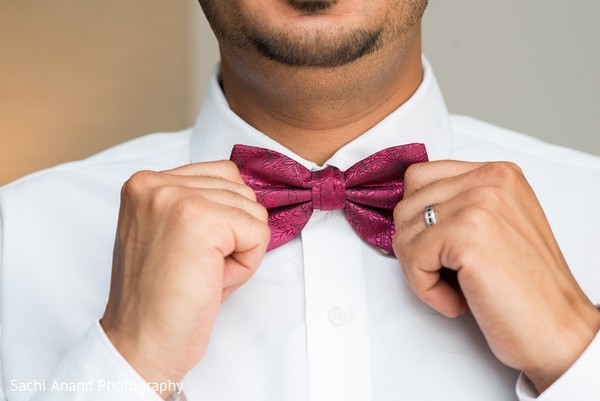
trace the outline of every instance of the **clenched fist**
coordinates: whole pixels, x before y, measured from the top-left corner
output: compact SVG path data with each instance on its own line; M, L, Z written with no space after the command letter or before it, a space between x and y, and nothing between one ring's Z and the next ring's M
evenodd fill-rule
M493 352L505 364L525 372L540 392L544 390L566 371L586 348L600 328L600 315L573 278L535 195L518 167L509 163L474 163L441 161L410 166L405 177L405 196L395 209L394 217L397 228L394 249L401 262L406 280L416 295L426 303L447 316L456 316L470 309ZM438 223L427 228L424 218L424 207L434 205ZM456 280L443 280L449 269L456 273Z
M252 276L263 258L270 236L267 220L267 212L256 200L253 190L244 185L236 166L230 160L195 164L163 172L142 171L133 175L123 186L121 204L115 245L110 295L101 324L110 340L129 363L149 382L179 381L203 356L221 302Z

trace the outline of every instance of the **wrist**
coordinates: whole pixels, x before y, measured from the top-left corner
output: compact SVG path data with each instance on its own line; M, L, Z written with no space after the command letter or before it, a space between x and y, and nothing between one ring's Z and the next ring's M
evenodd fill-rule
M556 331L555 336L556 340L552 346L547 348L545 353L533 367L527 369L523 369L523 373L528 377L540 395L547 389L557 380L570 369L585 351L593 340L600 330L600 310L590 305L590 308L586 308L585 312L578 314L566 324L561 325Z
M100 324L106 335L115 348L133 369L148 383L152 385L163 399L170 399L174 386L181 381L187 372L182 369L177 369L178 364L174 361L170 360L168 353L165 352L165 347L158 347L151 339L138 335L131 335L114 329L102 319Z

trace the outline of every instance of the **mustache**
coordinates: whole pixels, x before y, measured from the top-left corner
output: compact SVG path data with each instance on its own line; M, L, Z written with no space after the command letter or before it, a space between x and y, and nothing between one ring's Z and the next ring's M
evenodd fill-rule
M326 10L332 7L338 3L338 0L287 0L288 4L293 8L299 11L311 14Z

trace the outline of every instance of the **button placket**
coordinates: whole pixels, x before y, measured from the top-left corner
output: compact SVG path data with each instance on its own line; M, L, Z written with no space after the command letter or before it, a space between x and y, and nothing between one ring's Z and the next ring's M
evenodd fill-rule
M366 301L362 247L367 246L352 230L342 210L327 211L316 210L301 234L304 251L304 264L308 376L310 401L344 400L349 401L370 401L372 397L367 307Z

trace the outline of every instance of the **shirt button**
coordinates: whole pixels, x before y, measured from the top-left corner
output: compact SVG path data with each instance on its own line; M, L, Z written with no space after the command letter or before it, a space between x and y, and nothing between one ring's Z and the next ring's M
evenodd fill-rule
M336 306L329 311L328 315L328 319L331 324L336 327L340 327L344 325L348 319L348 315L346 311L342 308L340 306Z

